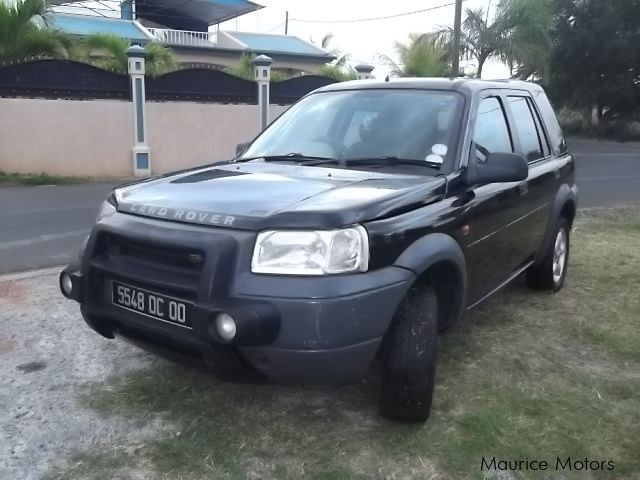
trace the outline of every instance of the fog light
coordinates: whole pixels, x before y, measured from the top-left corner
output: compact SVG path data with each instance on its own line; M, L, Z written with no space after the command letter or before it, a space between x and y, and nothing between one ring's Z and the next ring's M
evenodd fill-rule
M60 284L63 294L68 297L72 297L71 296L73 289L73 284L71 276L68 273L64 272L61 275L60 280Z
M218 335L225 341L229 342L235 337L237 328L235 320L229 314L225 313L219 313L216 318L216 327Z

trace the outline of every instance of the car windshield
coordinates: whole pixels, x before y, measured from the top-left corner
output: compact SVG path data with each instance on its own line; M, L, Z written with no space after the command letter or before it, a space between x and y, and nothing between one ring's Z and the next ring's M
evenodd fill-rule
M405 165L391 159L417 160L436 167L451 162L461 122L462 96L454 92L404 89L368 89L322 92L308 96L289 109L255 140L239 159L281 157L286 161L317 161L321 159L347 160L352 159L379 159L382 165L387 158L390 166ZM343 164L355 168L366 168L367 163L354 162Z

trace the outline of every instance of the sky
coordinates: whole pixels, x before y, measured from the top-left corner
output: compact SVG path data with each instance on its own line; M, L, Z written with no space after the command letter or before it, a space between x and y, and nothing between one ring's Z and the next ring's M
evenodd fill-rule
M453 3L453 0L398 0L394 2L377 0L254 0L266 8L220 24L220 29L284 34L285 11L289 10L289 28L288 33L319 44L325 34L332 33L334 36L329 46L351 54L352 64L368 63L376 67L373 73L377 78L383 78L388 72L388 67L382 65L375 55L383 53L397 60L393 47L395 41L405 41L409 33L422 33L437 30L446 26L453 26L455 6L451 5L420 13L379 20L352 22L348 20L394 15ZM508 74L508 68L498 62L490 61L485 66L482 78L505 78ZM463 13L466 8L491 7L491 0L465 0L463 4Z

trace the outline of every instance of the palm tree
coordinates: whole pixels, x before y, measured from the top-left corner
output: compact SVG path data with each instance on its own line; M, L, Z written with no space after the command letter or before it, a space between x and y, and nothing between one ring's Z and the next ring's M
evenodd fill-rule
M121 73L127 73L127 50L131 45L130 41L114 34L94 34L84 38L85 56L89 62L101 68ZM144 45L147 54L145 65L146 73L152 76L156 76L176 70L177 66L173 51L169 48L161 44L154 42L150 42Z
M544 83L544 78L549 76L549 62L552 46L552 41L550 34L553 19L552 6L552 0L501 0L498 8L500 14L506 45L504 57L512 69L512 76L523 79L535 78Z
M328 51L334 56L336 57L331 63L324 65L319 69L318 74L324 76L331 78L337 81L355 80L357 77L357 73L353 67L348 62L351 56L349 53L345 53L336 48L331 48L331 42L334 37L332 33L327 33L322 39L321 44L321 48Z
M63 33L51 28L51 13L48 5L45 0L20 0L12 5L0 1L0 61L14 61L37 56L60 57L67 57L73 46L71 38Z
M255 78L253 60L256 55L244 53L240 57L239 62L233 67L224 69L226 72L243 79L253 81ZM281 70L273 69L271 71L271 81L276 82L284 80L291 76L286 72Z
M255 80L253 61L255 55L251 54L243 53L240 57L239 62L233 67L225 69L229 73L237 77L242 78L248 80Z
M487 12L481 7L475 10L467 8L466 17L462 25L462 33L461 52L468 59L476 59L478 64L477 69L477 78L482 78L483 67L486 61L490 58L496 56L504 58L509 54L507 50L508 43L503 32L503 26L501 17L499 16L491 23L489 23L489 12Z
M346 64L346 65L327 64L320 67L318 71L318 75L324 76L335 80L339 82L351 80L355 80L357 77L357 73L355 69L350 65Z
M436 77L447 76L451 72L451 67L449 63L449 54L446 41L439 36L431 33L423 34L414 34L409 35L409 43L395 42L394 46L397 54L400 60L400 64L395 63L391 58L381 53L376 57L383 63L391 67L391 76Z
M476 9L466 9L465 18L461 27L461 44L460 53L462 58L466 60L476 59L477 63L476 77L481 79L484 65L489 58L498 57L506 61L510 54L509 49L510 45L504 30L504 24L500 9L493 21L489 23L489 12L480 7ZM438 36L447 43L448 47L452 52L453 34L453 28L448 28L438 32Z

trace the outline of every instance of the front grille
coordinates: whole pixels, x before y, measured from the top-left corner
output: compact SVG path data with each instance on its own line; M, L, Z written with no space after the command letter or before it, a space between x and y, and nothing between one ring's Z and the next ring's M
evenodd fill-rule
M118 235L109 234L106 239L105 248L107 256L111 258L116 258L130 262L151 264L155 266L197 273L201 271L204 265L205 257L204 253L191 249L184 249L177 247L169 247L135 241Z

